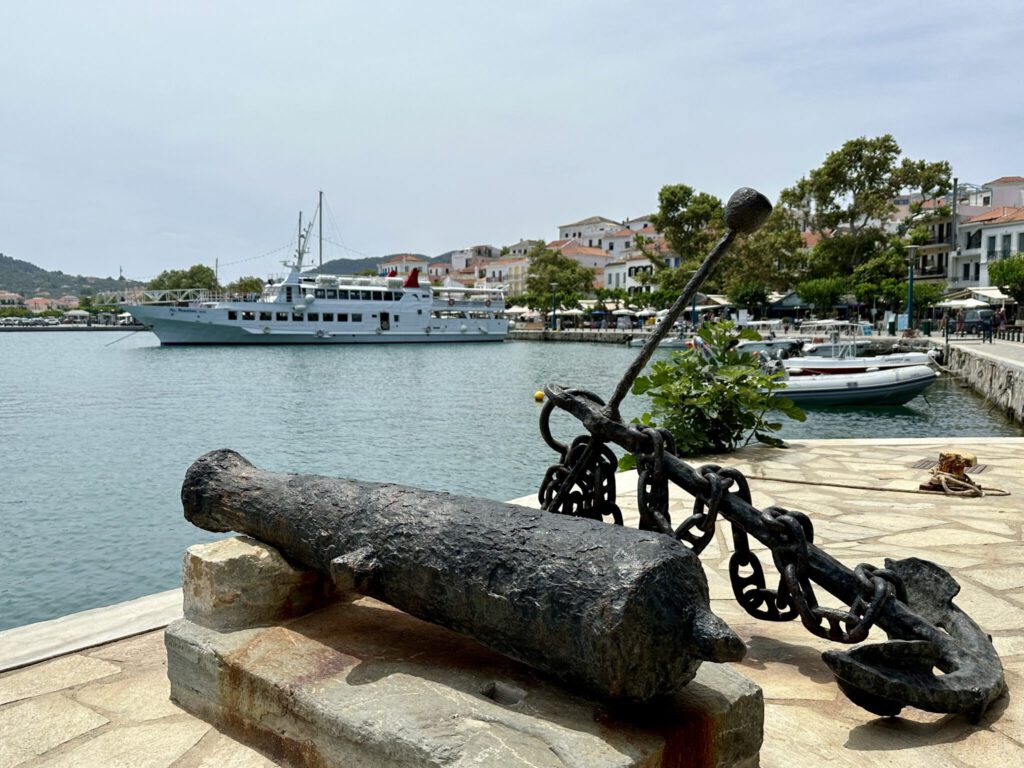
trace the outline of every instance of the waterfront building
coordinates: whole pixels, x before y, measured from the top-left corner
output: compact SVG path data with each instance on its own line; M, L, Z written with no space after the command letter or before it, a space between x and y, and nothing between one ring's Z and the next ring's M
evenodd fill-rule
M525 256L508 256L495 259L486 265L486 283L488 287L506 286L506 296L520 296L526 292L526 283L529 267L529 259Z
M559 226L559 239L555 242L574 240L581 246L602 249L604 239L608 233L621 229L623 225L613 220L599 216L594 216L569 224Z
M532 249L539 244L544 245L544 239L535 239L531 240L521 239L516 243L506 247L504 250L504 255L510 257L526 257Z
M956 286L961 288L986 287L991 285L988 273L988 265L1019 252L1024 253L1024 206L1013 207L1000 206L967 219L960 227L958 240L962 244L958 247L962 272L956 281ZM951 285L955 282L951 277Z
M20 307L24 305L24 300L21 295L12 292L0 290L0 307Z
M402 277L406 276L414 269L418 269L422 272L426 272L429 261L423 258L412 254L398 254L378 263L377 268L379 276L386 276L394 272L396 276Z

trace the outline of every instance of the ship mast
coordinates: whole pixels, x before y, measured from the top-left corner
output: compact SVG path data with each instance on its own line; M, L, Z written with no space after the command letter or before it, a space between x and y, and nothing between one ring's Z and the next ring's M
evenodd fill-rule
M318 207L317 211L319 230L319 265L318 272L322 273L322 267L323 263L322 256L322 246L323 242L322 231L322 221L323 211L322 207L323 193L320 189L319 194Z

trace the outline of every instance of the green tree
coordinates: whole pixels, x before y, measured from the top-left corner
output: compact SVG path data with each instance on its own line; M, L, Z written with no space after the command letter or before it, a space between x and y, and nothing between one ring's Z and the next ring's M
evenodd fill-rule
M671 249L680 258L680 267L674 268L666 266L662 254L648 250L642 238L637 239L638 247L656 267L651 280L657 286L648 299L653 306L668 306L678 297L695 269L724 230L724 213L722 201L713 195L696 191L686 184L665 185L659 192L659 210L651 218L652 224L665 239ZM705 287L712 288L721 284L712 277Z
M233 293L242 295L251 294L262 294L265 284L263 280L257 277L251 276L245 276L231 283L227 287L227 291Z
M583 267L577 262L559 252L545 247L543 243L537 243L528 254L530 262L527 275L525 300L528 307L538 310L546 310L551 307L553 300L558 307L575 306L583 296L592 290L595 273L593 269Z
M800 282L796 287L797 292L804 303L812 305L820 312L831 315L833 308L847 291L846 279L832 277L812 279Z
M874 305L881 303L885 306L898 304L901 294L905 296L904 284L907 276L907 268L904 258L897 252L890 249L873 257L863 264L855 268L852 275L851 284L854 293L862 303Z
M853 233L841 232L819 240L812 251L808 265L807 278L820 278L851 274L854 269L882 251L888 242L888 237L881 229L872 228Z
M990 282L1006 289L1019 305L1024 303L1024 253L1017 253L1010 257L993 262L988 267Z
M890 133L874 138L861 137L845 142L840 149L829 153L823 163L781 194L781 202L800 214L815 232L833 233L840 229L854 238L844 243L849 252L846 262L850 269L862 263L873 241L856 238L862 231L877 230L895 208L893 200L906 189L919 190L929 200L950 189L950 167L946 161L932 162L901 159L902 150ZM831 265L834 274L845 274L840 263Z
M204 289L215 291L220 289L214 270L208 266L197 264L186 270L169 270L163 272L151 281L148 286L150 290L169 290Z
M806 254L797 219L790 210L778 204L763 226L754 234L737 240L721 265L722 279L728 293L738 284L756 282L764 284L771 290L782 291L793 285L802 268Z
M943 283L918 281L914 283L913 294L915 320L922 318L928 310L943 299L945 292L945 287ZM900 286L902 290L901 300L905 302L908 292L908 282L903 282Z
M759 314L768 301L768 289L764 283L754 281L736 282L728 291L729 300L734 306L748 309Z

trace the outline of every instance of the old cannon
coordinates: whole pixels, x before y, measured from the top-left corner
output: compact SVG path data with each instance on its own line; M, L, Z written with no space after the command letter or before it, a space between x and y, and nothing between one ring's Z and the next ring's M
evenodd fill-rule
M342 592L355 592L377 598L411 614L465 634L499 652L547 672L598 697L642 701L674 693L692 679L701 661L736 661L744 656L744 643L710 610L706 580L697 557L675 540L662 535L561 516L514 505L399 486L306 475L285 475L258 470L233 450L209 452L190 467L181 492L186 518L204 530L243 532L277 548L296 562L329 575Z

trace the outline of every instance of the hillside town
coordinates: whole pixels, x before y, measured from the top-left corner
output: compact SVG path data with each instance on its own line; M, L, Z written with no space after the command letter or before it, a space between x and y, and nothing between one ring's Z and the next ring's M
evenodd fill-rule
M957 182L953 192L929 199L918 193L893 198L889 217L869 223L888 235L916 235L906 249L915 282L937 286L946 300L973 299L1004 307L1016 302L991 281L990 266L1024 251L1024 176L1004 176L979 185ZM679 268L683 261L654 223L655 214L619 220L597 214L555 227L557 237L526 239L501 247L485 243L455 250L433 260L411 253L393 255L376 263L377 274L405 276L415 269L435 284L459 284L471 287L501 288L512 299L525 295L531 264L530 251L541 246L593 272L592 289L620 290L638 307L656 286L651 277L658 259L671 268ZM80 308L81 298L73 295L51 296L44 292L27 297L0 287L0 310L22 310L21 314L60 316L63 322L86 322L89 313ZM762 310L766 317L790 316L813 305L791 289L771 291ZM824 239L843 233L842 227L830 232L813 231L810 220L798 220L802 245L806 256ZM726 308L731 302L720 293L711 300Z

